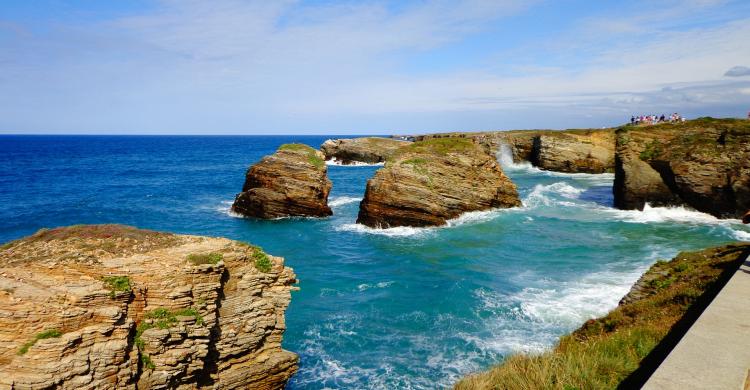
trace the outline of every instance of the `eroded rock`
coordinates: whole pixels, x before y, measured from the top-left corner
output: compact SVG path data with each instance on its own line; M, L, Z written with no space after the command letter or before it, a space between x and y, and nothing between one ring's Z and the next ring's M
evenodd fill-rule
M521 205L515 185L504 174L495 158L469 139L455 138L440 138L413 143L400 151L368 181L364 198L361 203L357 222L373 227L418 226L443 225L450 219L470 211L512 207Z
M242 192L237 195L232 207L233 211L245 216L268 219L297 216L325 217L333 214L326 201L333 185L328 178L323 154L306 145L300 144L287 144L281 146L274 155L267 156L248 170Z
M624 209L642 209L646 203L656 206L685 205L721 218L740 218L750 207L750 121L727 119L702 118L684 123L659 125L646 127L624 127L617 134L615 183L613 188L616 207Z
M364 137L360 138L327 140L322 144L321 149L325 156L325 160L332 160L344 165L348 165L358 163L363 163L372 164L383 163L391 157L398 149L409 145L411 142L379 137Z
M34 235L5 245L0 254L0 387L16 389L147 389L199 388L245 389L250 388L281 389L297 368L297 355L281 349L285 312L297 279L281 258L266 255L258 248L227 239L167 234L114 225L84 225L38 232Z

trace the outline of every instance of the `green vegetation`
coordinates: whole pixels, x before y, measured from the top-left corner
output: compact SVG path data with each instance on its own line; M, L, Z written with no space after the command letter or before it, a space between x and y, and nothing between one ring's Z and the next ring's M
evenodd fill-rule
M309 146L304 144L294 143L289 144L285 144L281 145L278 149L280 151L301 151L307 153L308 161L310 164L318 168L322 168L325 164L324 160L320 158L317 154L316 150Z
M102 279L107 289L110 290L110 296L114 299L117 292L130 292L132 287L130 281L129 277L125 276L109 276L107 277L103 277Z
M425 165L427 162L427 160L423 158L410 158L412 159L408 159L401 162L403 164L408 164L417 166L418 165Z
M63 333L56 329L50 329L52 330L47 330L36 334L34 338L30 341L22 345L18 352L19 355L22 355L28 352L28 351L38 340L61 337Z
M196 318L196 325L201 326L205 324L204 319L196 309L192 308L187 308L174 311L171 311L165 308L158 308L146 313L145 313L143 321L137 326L134 341L139 350L143 351L145 345L141 337L146 330L154 328L163 329L168 329L178 324L177 316L188 316Z
M641 285L642 291L603 317L588 321L572 334L562 337L558 345L551 351L536 355L513 355L488 371L466 377L454 387L459 390L479 389L614 389L640 366L641 362L664 338L693 304L705 306L709 300L701 298L716 292L750 252L750 245L730 245L697 252L681 253L670 262L656 262L644 276L644 280L651 280Z
M445 155L452 152L461 152L470 150L477 147L471 139L463 138L434 138L410 144L408 148L403 148L403 151L400 150L397 154L409 152Z
M645 149L640 153L640 159L645 161L653 159L659 156L662 152L662 146L659 140L654 139L646 145Z
M254 263L255 267L260 271L266 273L271 271L273 265L270 259L267 254L263 252L259 247L254 252L252 256Z
M154 364L149 355L145 354L141 354L141 361L143 365L144 368L152 370L156 368L155 364Z
M191 262L194 265L212 264L214 265L223 260L223 255L220 253L210 252L212 253L198 254L191 254L187 256L187 260Z

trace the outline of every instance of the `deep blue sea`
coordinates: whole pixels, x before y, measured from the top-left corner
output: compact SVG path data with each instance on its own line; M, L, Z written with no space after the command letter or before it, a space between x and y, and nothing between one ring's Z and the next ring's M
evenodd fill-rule
M553 345L559 336L612 309L642 272L658 258L670 258L680 251L740 240L750 240L750 230L736 221L720 221L710 216L681 208L648 208L644 211L621 211L611 208L613 175L565 174L546 172L502 158L506 172L517 183L524 207L467 214L443 228L373 230L354 224L367 179L379 168L328 166L333 189L329 200L335 215L326 219L248 220L230 214L229 205L242 186L246 169L285 142L303 142L317 148L328 136L187 137L183 136L0 136L0 243L34 233L38 228L85 223L122 223L150 229L232 238L255 243L274 255L283 256L299 277L301 290L292 294L283 346L301 355L300 370L287 387L293 389L349 388L362 389L432 389L446 387L468 372L483 369L514 351L540 351Z

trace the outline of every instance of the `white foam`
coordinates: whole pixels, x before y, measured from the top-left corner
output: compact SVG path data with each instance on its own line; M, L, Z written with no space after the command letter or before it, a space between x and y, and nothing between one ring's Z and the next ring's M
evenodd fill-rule
M741 230L732 230L735 239L743 241L750 241L750 232L745 231Z
M328 202L329 207L336 207L352 203L359 202L363 199L359 197L341 196L333 199Z
M423 236L435 233L435 227L426 227L422 228L416 227L402 227L380 228L373 228L360 224L355 223L353 224L345 224L335 228L336 231L344 231L393 237L404 237Z
M222 214L235 218L244 218L241 214L234 212L231 208L233 201L221 201L219 206L216 207L215 210Z
M656 207L646 204L643 210L621 210L610 208L605 208L609 213L625 222L636 223L663 223L668 222L672 223L695 224L713 224L717 225L726 224L732 224L732 220L721 220L709 214L703 213L690 208L681 206L669 207Z
M385 162L375 163L368 163L356 161L352 161L345 164L334 157L334 158L325 161L326 165L331 166L357 167L370 166L383 166Z
M374 288L380 288L378 289L386 288L390 286L395 282L392 281L388 281L384 282L379 282L375 284L370 284L364 283L357 286L358 291L363 291Z
M568 173L543 170L533 166L529 161L514 162L511 147L506 144L502 144L499 150L496 154L497 159L505 171L509 172L533 175L537 175L553 177L568 178L590 181L593 185L597 183L604 184L611 183L614 179L614 173L608 173L595 174L585 173Z
M575 206L575 203L556 200L553 196L557 195L569 199L577 199L585 190L573 186L565 182L558 182L547 185L537 184L531 192L526 197L523 201L524 206L528 207L541 206L539 205L551 206L557 204L565 206Z

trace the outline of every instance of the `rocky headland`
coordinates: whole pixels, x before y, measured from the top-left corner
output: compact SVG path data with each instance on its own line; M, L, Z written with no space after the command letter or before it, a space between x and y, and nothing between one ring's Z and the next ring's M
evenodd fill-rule
M658 261L638 280L616 308L604 316L585 322L582 327L561 338L557 346L548 352L535 355L518 354L506 357L503 362L483 372L467 376L455 385L456 390L495 389L631 389L640 388L725 284L750 254L750 243L727 245L694 252L682 252L670 261Z
M685 205L720 218L739 218L750 209L750 120L701 118L683 123L667 123L648 127L626 126L617 131L615 180L613 189L615 206L624 209L642 209L646 203L655 206Z
M273 155L267 156L248 170L242 192L237 195L232 206L233 211L245 216L268 219L298 216L323 217L333 215L327 203L332 184L327 175L327 170L322 153L306 145L300 144L284 144Z
M168 234L115 225L81 225L40 231L32 236L5 244L0 251L0 387L11 389L248 389L283 389L288 378L296 372L298 359L294 353L282 350L281 342L285 327L284 315L297 279L292 270L283 265L283 259L265 254L260 248L228 239Z
M614 168L614 162L615 142L614 129L583 129L579 130L523 130L468 133L445 133L416 136L416 140L423 140L439 138L470 138L490 151L498 153L503 145L509 146L515 162L530 161L534 166L547 170L570 173L597 173L612 172Z
M321 146L321 150L324 155L326 160L332 160L344 165L349 165L359 163L374 164L383 163L393 156L398 149L408 145L410 142L387 138L377 137L364 137L360 138L327 140Z
M372 227L383 228L401 226L430 226L445 225L446 221L469 211L514 207L521 205L515 185L505 175L494 157L486 152L484 148L469 139L457 138L439 138L412 143L401 149L368 181L364 198L361 203L357 222Z

